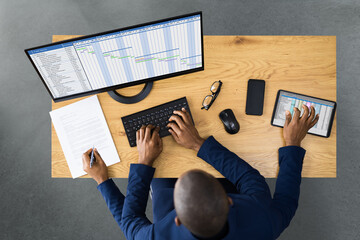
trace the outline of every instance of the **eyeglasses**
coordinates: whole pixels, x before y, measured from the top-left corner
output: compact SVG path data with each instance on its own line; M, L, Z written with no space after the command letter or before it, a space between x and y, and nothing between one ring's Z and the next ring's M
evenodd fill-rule
M204 109L208 110L211 106L215 100L219 93L221 89L222 83L220 80L218 81L216 81L211 85L210 90L212 94L211 95L207 95L204 99L202 105L204 106L200 109Z

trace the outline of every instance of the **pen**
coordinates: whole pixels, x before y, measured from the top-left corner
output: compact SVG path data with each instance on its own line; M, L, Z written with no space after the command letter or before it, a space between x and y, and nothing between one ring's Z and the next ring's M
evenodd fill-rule
M90 159L90 168L91 168L94 162L94 146L93 146Z

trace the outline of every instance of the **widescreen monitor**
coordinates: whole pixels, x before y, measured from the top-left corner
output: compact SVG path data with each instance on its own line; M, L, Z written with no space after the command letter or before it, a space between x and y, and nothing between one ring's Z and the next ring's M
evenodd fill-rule
M204 68L202 22L202 12L194 13L110 31L28 49L25 51L46 87L55 102L113 90L120 88L176 76L205 69Z

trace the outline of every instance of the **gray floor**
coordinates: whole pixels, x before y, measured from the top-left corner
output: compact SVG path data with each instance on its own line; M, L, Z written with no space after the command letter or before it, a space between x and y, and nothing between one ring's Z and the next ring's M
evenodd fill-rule
M51 42L51 34L89 34L200 10L204 13L204 35L337 35L337 93L338 109L337 113L338 135L337 144L338 177L334 179L304 179L301 189L300 207L290 226L279 239L360 239L358 227L360 218L359 163L360 150L359 146L360 122L360 114L357 108L360 86L359 76L360 56L360 2L353 0L330 1L290 0L272 1L266 0L234 1L155 1L145 0L141 1L97 0L81 1L61 0L0 0L0 54L1 58L0 73L0 143L1 160L0 171L1 180L0 185L1 194L0 205L0 239L124 239L122 232L117 226L96 188L96 183L90 180L52 179L50 175L50 119L48 113L51 107L49 96L25 55L22 49ZM126 192L127 179L117 179L116 183L120 186L121 191ZM274 189L275 179L268 179L269 186Z

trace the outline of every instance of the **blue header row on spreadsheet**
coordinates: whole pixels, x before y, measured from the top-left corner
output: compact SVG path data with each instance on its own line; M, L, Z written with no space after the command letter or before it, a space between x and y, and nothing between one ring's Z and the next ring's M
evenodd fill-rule
M88 38L74 41L46 47L28 51L30 55L39 53L49 51L66 47L70 47L76 45L76 47L80 47L90 44L88 43L82 43L85 41L96 40L100 41L105 40L107 40L111 38L103 39L103 38L108 36L112 36L114 37L119 36L119 33L123 33L137 30L144 29L144 31L146 31L145 29L148 29L155 26L168 24L169 23L177 22L185 20L187 20L186 22L191 22L190 19L196 19L196 20L200 19L200 14L196 15L195 15L178 19L171 20L154 24L142 26L143 27L132 28L127 30L123 30L118 32L115 32L98 36ZM172 24L174 25L168 25L170 26L178 25L176 24ZM185 23L185 22L180 23L177 24L182 24ZM133 34L136 34L140 32L137 32Z
M309 101L307 102L315 103L319 105L322 105L327 106L333 108L334 106L329 105L320 103L318 102L313 101ZM282 94L281 96L289 98L297 99L298 100L303 100L301 101L305 100L300 98L289 96Z

